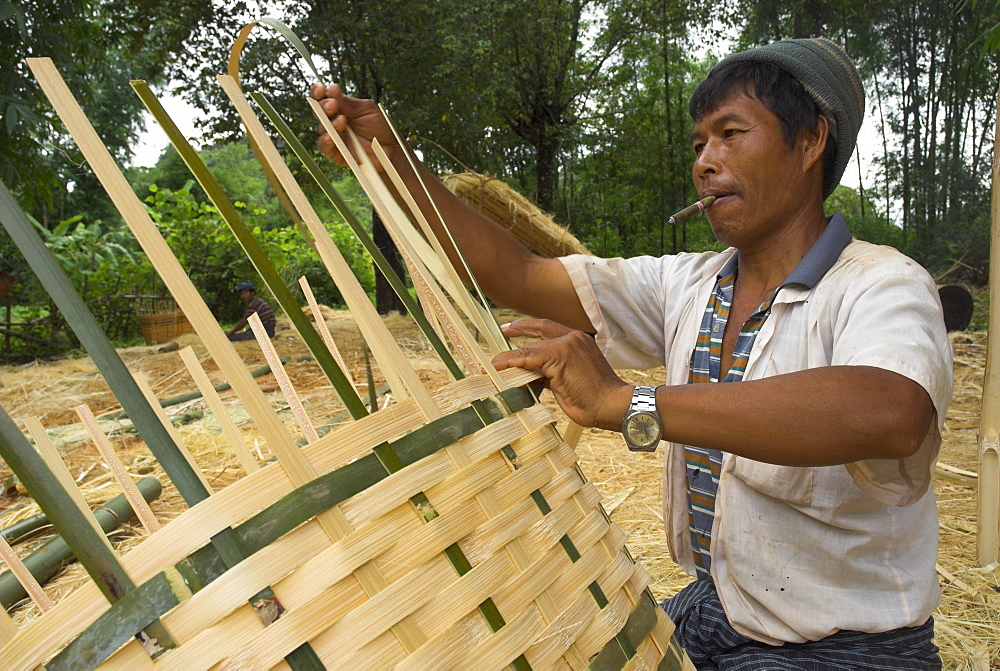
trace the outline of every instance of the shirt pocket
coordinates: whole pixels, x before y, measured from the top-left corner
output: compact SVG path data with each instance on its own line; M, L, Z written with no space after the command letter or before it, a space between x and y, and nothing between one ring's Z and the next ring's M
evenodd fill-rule
M733 455L729 460L728 469L733 475L748 486L766 496L798 506L811 506L815 472L813 468L784 466L755 461Z

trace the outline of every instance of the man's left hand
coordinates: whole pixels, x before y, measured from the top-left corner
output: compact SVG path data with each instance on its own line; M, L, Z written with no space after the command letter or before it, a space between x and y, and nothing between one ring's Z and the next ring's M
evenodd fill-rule
M521 319L501 327L507 337L527 336L539 339L498 355L493 360L494 367L498 370L514 367L537 370L545 377L547 386L566 415L579 425L620 431L622 420L630 404L632 387L618 377L599 349L593 337L588 334L549 320L539 319Z

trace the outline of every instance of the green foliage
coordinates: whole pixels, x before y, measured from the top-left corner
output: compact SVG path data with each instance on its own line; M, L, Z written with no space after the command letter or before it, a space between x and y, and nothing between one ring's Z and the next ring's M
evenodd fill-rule
M236 299L233 289L238 282L257 278L256 271L213 206L195 199L189 183L177 191L152 186L146 201L151 216L171 249L182 265L210 309L221 321L233 322L242 314L242 306ZM305 274L319 302L337 306L343 303L341 294L295 227L264 229L261 223L265 210L241 201L235 201L234 205L289 289L294 292L298 290L298 278ZM370 262L366 262L364 251L346 224L330 223L327 229L364 286L372 286L373 280ZM268 300L272 299L258 280L258 292Z

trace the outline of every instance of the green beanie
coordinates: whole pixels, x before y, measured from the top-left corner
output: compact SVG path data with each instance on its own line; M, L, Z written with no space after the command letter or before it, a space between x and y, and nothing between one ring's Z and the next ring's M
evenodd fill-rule
M718 63L712 71L734 62L747 61L772 63L790 74L801 83L830 124L830 131L836 149L831 174L824 175L824 198L828 197L840 182L854 149L864 116L865 98L863 84L854 63L840 46L826 38L784 40L731 55Z

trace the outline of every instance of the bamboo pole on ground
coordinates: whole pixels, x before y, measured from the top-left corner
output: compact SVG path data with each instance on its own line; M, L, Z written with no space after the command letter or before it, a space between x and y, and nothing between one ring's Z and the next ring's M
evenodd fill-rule
M990 300L986 366L983 387L979 436L979 464L977 553L980 566L985 567L1000 561L1000 364L996 361L1000 353L1000 297L996 296L1000 288L1000 116L998 116L995 131L994 151L992 169L992 195L991 216L992 224L989 281Z

